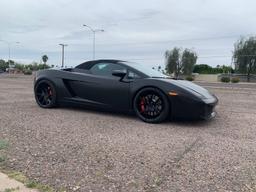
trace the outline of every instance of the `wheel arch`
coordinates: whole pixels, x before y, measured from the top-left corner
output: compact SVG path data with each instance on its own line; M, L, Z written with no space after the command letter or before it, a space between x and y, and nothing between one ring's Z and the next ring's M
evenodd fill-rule
M36 80L34 84L34 90L36 86L39 82L44 81L48 81L54 85L55 89L58 89L55 87L57 87L55 82L54 84L54 81L46 77L40 77L37 79Z

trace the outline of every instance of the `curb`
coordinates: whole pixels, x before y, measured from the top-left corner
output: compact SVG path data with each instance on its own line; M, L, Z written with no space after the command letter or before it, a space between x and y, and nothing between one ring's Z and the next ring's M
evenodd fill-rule
M34 189L30 189L26 187L25 186L24 184L17 181L8 177L7 175L0 172L0 192L10 191L17 192L38 192L38 190Z

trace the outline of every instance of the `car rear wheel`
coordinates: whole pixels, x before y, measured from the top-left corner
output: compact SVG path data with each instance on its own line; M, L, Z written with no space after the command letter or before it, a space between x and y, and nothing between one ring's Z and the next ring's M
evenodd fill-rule
M133 103L134 110L137 116L142 120L149 123L157 123L161 122L165 120L169 114L169 103L165 95L159 90L155 88L145 88L138 92L135 97Z
M38 105L43 108L51 108L56 106L56 91L54 86L50 81L46 80L41 80L36 84L34 92L35 92L35 98Z

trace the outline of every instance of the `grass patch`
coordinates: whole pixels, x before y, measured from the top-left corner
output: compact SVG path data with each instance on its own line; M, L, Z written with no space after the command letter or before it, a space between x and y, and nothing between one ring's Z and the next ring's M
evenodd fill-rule
M6 161L7 157L5 155L1 155L0 153L0 163L2 163Z
M12 172L7 173L9 172L5 173L11 178L22 183L26 183L28 179L21 173L19 172L14 171Z
M12 192L19 191L19 187L15 188L8 188L3 191L5 192Z
M4 140L0 140L0 150L6 149L7 148L9 144L8 145L8 141Z
M5 152L5 149L7 149L9 144L8 141L4 140L1 140L0 138L0 164L3 164L6 160L7 158L4 152Z
M51 186L41 184L35 181L29 181L24 185L29 188L37 189L41 192L54 192L53 188L49 187Z
M31 188L36 188L38 185L39 184L35 181L28 181L30 182L26 183L26 187Z

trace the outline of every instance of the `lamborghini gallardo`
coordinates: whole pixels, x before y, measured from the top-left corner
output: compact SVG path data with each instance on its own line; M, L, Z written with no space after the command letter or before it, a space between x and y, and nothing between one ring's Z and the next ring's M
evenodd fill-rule
M136 63L118 60L94 60L80 64L74 68L60 69L49 69L36 72L34 83L34 89L35 99L38 105L43 108L50 108L67 105L73 105L86 107L92 107L98 109L106 109L121 112L130 112L134 113L142 120L149 123L158 123L170 118L195 119L209 119L214 117L216 113L214 109L218 101L217 97L204 88L188 81L175 79L169 77L145 65Z

